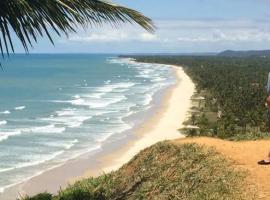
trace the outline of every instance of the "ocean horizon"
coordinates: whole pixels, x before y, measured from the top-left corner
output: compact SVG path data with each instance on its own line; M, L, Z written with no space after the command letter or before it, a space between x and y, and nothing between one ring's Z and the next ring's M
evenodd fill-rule
M150 111L154 104L153 99L156 94L172 85L176 82L172 68L166 65L143 63L137 63L133 60L128 58L119 58L115 55L103 54L35 54L29 55L17 54L8 59L2 61L3 70L0 74L1 103L0 112L0 192L4 192L6 188L19 184L50 169L60 165L71 159L90 152L94 153L101 150L103 145L113 136L119 139L125 137L127 132L133 129L140 121L138 116Z

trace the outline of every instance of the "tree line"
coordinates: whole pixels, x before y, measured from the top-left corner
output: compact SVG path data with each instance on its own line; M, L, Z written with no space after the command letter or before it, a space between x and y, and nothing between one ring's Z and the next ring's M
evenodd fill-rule
M203 112L203 117L196 121L203 121L203 128L204 130L199 133L206 135L212 134L211 135L227 138L232 137L236 135L240 136L263 133L267 133L269 128L269 124L266 116L265 99L267 95L266 88L268 74L270 71L270 58L266 57L252 57L242 58L210 56L133 56L137 61L142 62L159 63L177 65L183 66L186 72L193 80L196 85L197 92L203 94L205 98L205 107L204 111L208 110L215 114L216 112L217 119L212 121L207 119L207 115ZM194 115L192 120L194 123ZM196 123L200 126L199 122Z

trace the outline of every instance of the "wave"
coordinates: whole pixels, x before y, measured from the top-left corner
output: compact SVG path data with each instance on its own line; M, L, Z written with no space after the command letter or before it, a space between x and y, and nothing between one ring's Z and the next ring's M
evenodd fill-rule
M7 121L6 120L2 120L1 122L0 120L0 126L7 124Z
M80 98L80 95L74 95L73 98L78 99Z
M105 92L96 92L94 93L88 94L84 94L83 97L86 98L92 98L99 99L107 93Z
M12 130L7 130L0 132L0 141L7 140L9 137L19 135L23 133L44 133L42 134L49 133L62 133L64 132L66 128L64 127L57 127L54 125L49 125L45 126L35 127L24 128L20 128L10 131Z
M58 116L60 117L45 118L41 119L43 121L50 122L52 123L66 126L70 128L80 127L84 121L85 121L92 118L92 116L60 116L62 117ZM64 132L65 127L63 127L62 129L63 131L61 132Z
M20 135L21 133L21 131L3 131L5 132L0 132L0 141L6 140L11 136Z
M90 101L88 104L90 109L91 108L104 108L109 106L109 105L117 103L127 99L125 96L119 96L118 98L106 99L103 100L105 101Z
M108 80L103 82L106 84L110 84L111 82L111 80Z
M43 142L39 144L41 145L45 145L49 147L58 148L64 149L67 150L71 149L75 144L79 142L79 140L77 139L73 139L75 140L68 141L64 141L58 142L60 141L47 142L44 144Z
M28 133L26 132L33 133L44 133L42 134L49 133L62 133L64 132L66 128L64 127L57 127L53 124L52 124L45 126L34 127L26 128L22 128L18 130L24 133Z
M117 96L119 97L99 99L98 100L94 99L81 98L74 100L69 101L72 105L83 106L88 106L90 108L104 108L112 104L114 104L122 101L126 99L126 97L124 96Z
M56 111L57 116L71 116L75 115L76 109L74 108L65 108L65 109L58 111Z
M119 122L121 122L122 126L118 126L120 125L113 127L115 128L110 128L111 131L106 133L103 133L103 134L96 137L95 140L96 141L100 143L102 143L106 141L112 136L116 134L119 134L131 129L133 126L130 125L122 121L122 119L119 119Z
M156 77L158 78L156 78L150 81L153 82L161 82L166 80L166 78Z
M2 169L0 169L0 172L5 172L17 169L19 169L27 167L35 166L46 162L51 160L64 153L63 149L62 151L60 151L53 153L49 155L47 155L40 159L41 156L39 155L33 156L35 155L29 155L29 158L25 157L25 161L26 160L28 161L23 163L18 163L16 166L8 168Z
M120 58L114 57L112 58L108 58L107 61L108 63L115 64L131 64L136 63L135 60L136 59L130 58Z
M15 107L14 110L23 110L27 107L25 106L17 106L19 107Z
M102 110L98 110L90 112L88 111L90 110L79 110L75 108L65 108L59 111L56 111L56 115L59 117L80 117L86 116L84 117L89 117L90 120L90 117L102 115L110 113L116 112L118 111ZM57 116L52 115L54 116L50 118L56 117Z
M7 185L3 187L0 187L0 193L2 193L7 189L9 188L25 182L33 178L42 174L47 171L54 169L54 168L62 166L65 162L66 161L76 158L86 153L89 153L97 150L101 148L101 145L99 144L94 146L90 148L89 148L85 151L83 151L72 156L67 159L63 162L57 165L51 166L53 167L48 168L45 170L40 171L31 176L27 177L26 178L22 180L18 180L17 182ZM55 157L51 159L50 160L51 160L58 156L59 155L61 155L61 152L59 152L55 154L51 157ZM6 170L10 171L15 169L19 169L16 167L12 167L14 168L6 168ZM49 160L45 161L45 162L49 161ZM43 163L38 163L41 164ZM32 166L34 166L33 164Z
M46 157L44 156L41 160L39 156L38 155L39 160L31 161L33 162L23 163L17 164L17 166L6 168L4 168L0 169L0 173L8 172L14 170L20 169L22 168L35 166L49 161L64 153L66 151L58 151ZM47 171L62 165L66 162L61 162L63 163L54 166L42 171L36 173L32 176L30 176L22 180L18 180L18 181L12 184L7 185L3 187L0 187L0 193L3 193L6 189L17 185L31 179L32 178L42 174ZM71 141L70 141L64 145L63 145L66 150L67 150L73 147L77 142L78 144L78 140L76 139ZM98 145L98 147L94 147L86 150L88 151L86 152L95 150L102 147ZM79 156L80 155L78 155L75 156L68 159L68 160ZM59 142L58 144L54 144L57 146L58 146ZM31 159L26 159L28 160L32 159L30 158Z
M104 93L108 93L113 91L117 89L125 89L133 87L133 86L137 84L133 82L119 82L121 83L109 84L104 85L106 86L98 87L96 90L96 91Z
M144 105L148 105L152 103L151 102L153 101L153 99L152 95L147 94L145 99L143 103Z
M8 114L12 113L8 110L1 112L0 113L1 114Z
M72 148L75 144L79 142L78 139L76 139L72 141L65 145L65 149L67 150Z

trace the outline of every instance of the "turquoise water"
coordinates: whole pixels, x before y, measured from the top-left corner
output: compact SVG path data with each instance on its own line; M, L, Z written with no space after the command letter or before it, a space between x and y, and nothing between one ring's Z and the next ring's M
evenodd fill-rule
M150 109L153 105L153 95L175 82L171 68L165 65L136 63L129 59L122 59L105 55L43 55L16 55L3 62L4 69L0 73L0 177L0 193L6 188L26 180L49 169L62 164L69 159L73 158L87 152L94 152L100 149L105 141L110 139L111 135L120 135L134 127L135 121L131 117Z

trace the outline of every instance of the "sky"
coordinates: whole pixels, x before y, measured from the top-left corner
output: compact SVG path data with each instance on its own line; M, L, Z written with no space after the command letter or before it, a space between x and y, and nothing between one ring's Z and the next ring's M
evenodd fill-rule
M30 51L30 53L190 53L213 52L218 52L229 49L234 50L251 50L270 49L270 0L166 0L115 0L112 2L138 10L153 20L157 28L154 33L149 33L138 26L134 25L123 25L117 29L107 25L100 27L93 27L86 30L81 29L75 34L71 34L68 38L64 36L59 38L54 35L55 47L46 39L40 39L38 43ZM16 52L24 52L18 41L16 41Z

